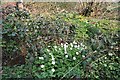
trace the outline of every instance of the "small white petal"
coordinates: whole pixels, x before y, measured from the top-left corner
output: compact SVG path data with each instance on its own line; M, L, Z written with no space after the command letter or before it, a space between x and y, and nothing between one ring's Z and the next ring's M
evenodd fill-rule
M59 51L56 49L55 47L55 51Z
M65 55L66 58L68 58L68 55Z
M73 43L73 44L77 44L74 40Z
M63 47L63 43L61 43L61 47Z
M57 47L58 46L54 46L55 50Z
M58 49L61 51L61 48Z
M83 48L81 48L81 51L85 49Z
M66 44L64 44L64 48L66 48Z
M119 47L115 48L117 50L120 48L117 48Z
M68 45L67 41L66 44Z
M76 60L76 57L73 57L73 60Z
M85 49L87 49L87 46L85 46Z
M114 54L110 53L107 55L111 56Z
M70 46L73 47L73 45L74 44L70 43Z
M51 71L54 72L55 72L55 69L53 67Z
M82 55L83 58L85 58L85 55Z
M110 47L113 48L113 46Z
M105 67L107 67L107 64L104 64Z
M67 53L66 44L64 44L64 49L65 53Z
M52 55L52 53L49 53L49 55Z
M81 45L78 45L78 49L80 46Z
M69 49L72 50L72 48Z
M79 44L83 47L85 47L85 45L83 43Z
M56 60L55 59L52 55L52 61Z
M104 58L107 59L107 57Z
M56 58L52 57L52 61L56 60L54 59Z
M64 53L65 54L67 54L66 50Z
M76 52L76 55L79 55L79 52Z
M94 52L96 53L98 51L95 50Z
M83 43L80 43L81 46L83 46Z
M55 61L52 61L53 66L55 63Z
M41 38L37 37L37 41L38 40Z
M79 46L75 45L73 46L76 48Z
M29 29L25 30L28 31L29 31Z
M41 68L44 68L44 65L41 65Z
M48 47L50 47L49 45Z
M44 60L44 57L39 57L39 59Z
M40 26L37 26L37 30L39 27Z
M48 52L51 52L49 51L51 50L47 49Z
M37 32L37 30L34 31Z

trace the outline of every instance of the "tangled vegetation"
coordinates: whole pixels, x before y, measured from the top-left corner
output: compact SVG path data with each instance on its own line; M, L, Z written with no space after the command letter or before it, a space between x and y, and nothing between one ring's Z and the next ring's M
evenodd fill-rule
M3 39L3 73L3 80L7 78L54 78L56 77L61 79L68 78L85 78L100 79L109 78L118 79L120 76L120 62L119 47L120 41L119 43L120 37L120 28L119 28L117 23L115 22L111 23L111 21L107 20L96 21L92 20L88 20L84 17L76 13L69 13L65 12L49 17L45 17L41 15L36 15L38 16L34 17L26 11L20 11L18 10L14 12L9 14L3 21L3 33L2 31ZM21 56L23 57L19 59L20 55Z

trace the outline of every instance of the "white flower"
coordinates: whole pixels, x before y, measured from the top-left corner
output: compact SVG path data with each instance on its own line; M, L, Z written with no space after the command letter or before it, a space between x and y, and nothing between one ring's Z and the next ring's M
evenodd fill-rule
M49 45L48 47L50 47Z
M78 45L78 49L80 46L81 45Z
M67 54L66 50L64 53L65 54Z
M95 50L94 52L96 53L98 51Z
M61 47L63 47L63 43L61 43Z
M44 68L44 65L41 65L41 68Z
M110 53L107 55L111 56L114 54Z
M66 58L68 58L68 55L65 55Z
M39 57L39 59L44 60L44 57Z
M84 43L79 44L83 47L84 47L86 46L82 44Z
M85 46L85 49L87 49L87 46Z
M80 51L84 50L85 49L81 47Z
M73 60L76 60L76 57L73 57Z
M54 46L55 50L57 47L58 46Z
M52 61L52 64L55 65L55 61Z
M68 46L69 45L66 45L66 49Z
M85 55L82 55L83 58L85 58Z
M56 47L55 50L56 51L57 51Z
M76 55L79 55L79 52L76 52Z
M110 47L113 48L113 46Z
M79 53L83 52L81 51L80 49Z
M39 27L40 26L35 27L38 29Z
M69 49L72 50L72 48Z
M52 61L56 60L55 59L52 54Z
M61 48L58 49L61 51Z
M68 44L67 41L65 44L69 45Z
M107 67L107 64L104 64L105 67Z
M37 30L34 31L37 32Z
M35 52L35 56L37 56L37 52Z
M51 71L54 72L55 72L55 69L53 67Z
M73 46L76 48L79 46L75 45Z
M65 54L67 53L66 46L66 44L64 44L64 48Z
M49 51L51 50L47 49L48 52L51 52Z
M37 37L37 41L38 40L41 38Z
M73 44L77 44L74 40L73 43Z
M76 44L75 40L74 42L73 40L73 44Z
M73 45L74 44L70 43L70 46L73 47Z
M64 44L64 49L66 49L66 44Z
M49 53L49 55L52 55L52 53Z
M28 31L29 31L29 29L25 30Z
M81 46L83 46L83 43L80 43Z
M104 58L107 59L107 57Z
M118 50L120 48L117 47L114 49Z

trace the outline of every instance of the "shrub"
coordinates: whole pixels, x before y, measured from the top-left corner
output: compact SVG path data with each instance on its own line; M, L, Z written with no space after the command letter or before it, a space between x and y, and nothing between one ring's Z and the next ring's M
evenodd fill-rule
M26 50L26 54L27 52L26 60L26 64L19 66L14 66L14 68L19 68L17 69L21 70L22 67L23 69L24 70L20 71L9 67L3 67L3 78L9 78L13 77L18 78L24 77L41 78L45 78L58 77L62 78L66 77L68 78L73 77L86 78L84 77L97 78L105 78L105 77L117 79L120 76L115 74L119 74L119 53L118 55L119 47L118 48L119 40L119 28L115 27L113 28L109 27L110 25L111 27L110 22L104 21L106 22L95 22L91 20L86 20L85 17L79 16L78 14L68 13L58 14L54 16L48 18L40 15L36 17L32 17L27 13L23 11L17 11L14 13L10 13L12 14L8 15L5 21L3 21L3 37L4 45L3 49L5 57L9 54L9 58L11 55L15 55L15 53L19 53L19 54L23 52L23 48L21 51L22 44ZM18 72L15 76L13 72L11 71L15 72L17 71ZM6 71L10 69L12 69L8 72ZM8 75L9 72L12 75Z
M28 28L26 24L30 18L30 14L26 11L20 11L16 10L15 12L9 14L6 18L6 19L3 20L3 29L2 33L3 37L3 59L4 63L2 64L6 65L8 62L6 61L6 57L9 61L9 59L15 57L17 55L24 55L26 54L23 49L23 45L25 49L26 48L25 43L26 45L26 40L27 36L26 33L26 29Z

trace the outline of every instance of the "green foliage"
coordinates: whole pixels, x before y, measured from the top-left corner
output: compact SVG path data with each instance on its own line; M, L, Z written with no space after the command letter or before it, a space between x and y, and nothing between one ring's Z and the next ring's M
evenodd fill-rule
M4 80L8 78L32 78L32 74L30 73L33 73L29 70L31 70L30 66L26 65L22 65L20 66L13 66L12 68L5 66L7 67L3 67L3 70L6 70L2 73L4 73L2 79ZM10 74L9 75L9 73L10 73Z
M48 48L44 48L43 50L43 54L38 54L34 63L34 68L32 69L36 69L32 71L34 71L34 74L38 73L36 76L36 77L45 78L47 77L48 79L51 75L51 77L62 77L64 74L65 73L68 71L78 63L80 59L81 60L82 59L82 55L80 55L84 49L82 46L75 44L71 43L71 45L69 44L66 45L67 50L65 53L65 44L61 44L61 46L48 46ZM50 74L45 76L44 75L44 74ZM76 75L80 75L78 74L80 73L76 74ZM41 66L45 65L44 66L44 67ZM37 68L38 67L40 68ZM56 71L53 71L54 70Z
M75 14L69 13L70 14L66 13L61 13L63 14L58 14L58 16L59 18L64 20L65 21L70 24L71 24L75 25L72 27L74 31L75 35L74 33L75 37L75 39L79 39L77 40L82 39L84 39L89 36L86 34L87 30L87 27L91 26L89 24L88 25L86 21L83 21L83 17L78 15L78 14L73 13Z
M3 21L3 39L5 47L2 47L6 57L9 54L13 54L13 56L16 52L20 53L20 46L22 42L25 46L26 45L27 50L26 63L25 65L10 67L3 66L3 78L20 78L24 77L41 78L45 78L60 77L58 78L66 77L68 78L73 77L86 78L84 77L97 78L99 79L109 77L107 78L113 77L111 78L118 79L119 77L119 67L120 69L119 62L119 46L118 48L119 40L119 36L120 29L117 27L112 28L110 24L111 23L106 21L100 22L94 22L90 20L89 21L84 18L86 17L83 17L77 14L73 13L64 13L58 14L55 16L49 17L51 18L44 17L40 15L36 17L31 17L30 14L29 14L24 11L17 11L14 13L10 13L12 14L8 15L5 21Z
M6 16L6 19L3 19L3 28L2 32L3 38L3 46L2 44L3 49L3 60L5 65L8 63L5 61L8 60L13 56L17 55L21 53L20 49L21 43L25 43L27 35L26 34L26 30L28 27L26 23L27 23L30 18L30 14L26 11L21 11L17 10L13 13L8 13L10 14ZM4 57L8 56L7 59L4 58Z

